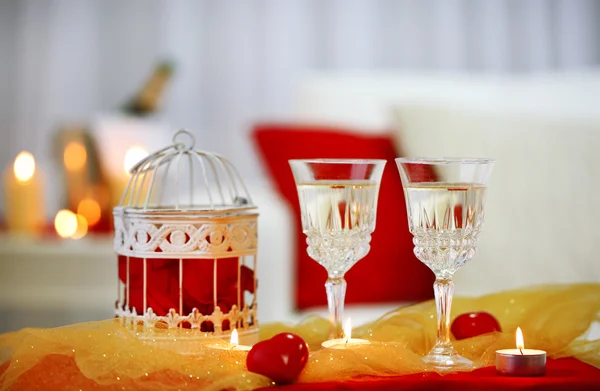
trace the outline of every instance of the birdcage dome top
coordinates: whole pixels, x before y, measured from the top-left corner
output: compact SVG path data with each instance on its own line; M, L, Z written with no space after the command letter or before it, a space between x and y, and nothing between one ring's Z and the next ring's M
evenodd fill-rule
M256 208L238 171L230 161L219 154L195 149L195 137L187 130L178 130L173 137L173 144L159 150L143 159L131 168L129 181L117 209L132 214L153 212L167 215L177 215L183 212L210 213L242 212Z

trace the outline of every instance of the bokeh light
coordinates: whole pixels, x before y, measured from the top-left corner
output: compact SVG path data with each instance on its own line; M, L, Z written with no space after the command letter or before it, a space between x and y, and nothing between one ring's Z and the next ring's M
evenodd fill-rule
M83 216L89 226L93 226L99 222L101 217L101 208L98 202L91 198L85 198L79 202L77 209L77 214Z
M69 171L79 171L83 169L87 161L87 152L84 146L80 142L72 141L67 144L64 151L63 158L65 166Z
M56 215L54 222L55 229L59 236L63 238L70 238L76 233L78 224L77 217L72 211L68 210L60 210Z
M76 220L77 224L75 233L70 237L73 239L80 239L84 237L87 234L88 230L88 223L85 217L79 214L76 215Z
M35 160L32 154L28 152L24 151L17 155L14 164L14 173L17 179L22 182L25 182L32 178L35 172Z
M130 170L140 161L149 155L148 151L141 147L137 146L132 146L126 151L124 161L124 169L127 174L129 174Z

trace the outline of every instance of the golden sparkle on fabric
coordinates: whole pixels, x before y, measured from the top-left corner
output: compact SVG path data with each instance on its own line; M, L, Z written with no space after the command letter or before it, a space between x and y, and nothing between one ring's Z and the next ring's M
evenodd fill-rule
M162 390L219 390L224 389L247 390L275 385L268 378L247 371L245 365L246 351L213 350L207 345L228 342L210 338L205 343L194 345L194 354L185 355L146 344L113 319L53 329L26 329L0 336L0 391L15 386L20 389L38 389L50 378L53 384L68 384L70 389L89 389L100 385L107 389L153 390L159 385ZM481 298L455 298L453 315L484 309L498 318L505 331L453 342L460 354L474 361L477 366L494 365L495 350L514 347L514 331L518 325L530 335L528 346L547 351L549 358L574 356L595 366L600 366L600 340L591 341L578 339L598 317L600 310L600 283L532 288L486 296ZM433 344L436 325L431 316L435 310L433 300L396 310L367 325L354 329L351 335L371 340L371 344L355 349L321 349L320 344L329 336L329 322L323 318L311 317L293 327L277 324L261 325L261 340L285 331L296 333L305 339L311 350L309 361L298 382L310 382L348 379L360 375L385 376L409 374L432 370L420 360Z

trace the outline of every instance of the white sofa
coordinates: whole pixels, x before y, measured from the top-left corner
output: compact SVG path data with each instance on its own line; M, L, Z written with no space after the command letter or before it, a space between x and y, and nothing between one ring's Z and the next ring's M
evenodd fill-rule
M595 259L600 233L596 226L600 216L597 200L600 189L600 110L600 72L589 71L569 74L546 74L511 76L491 76L460 74L379 73L317 74L307 79L298 89L296 115L302 121L348 126L370 132L396 132L398 146L405 156L479 156L496 158L497 162L489 189L485 228L480 238L478 256L455 276L458 295L477 295L534 284L565 282L600 281L600 270ZM399 226L408 224L401 220Z

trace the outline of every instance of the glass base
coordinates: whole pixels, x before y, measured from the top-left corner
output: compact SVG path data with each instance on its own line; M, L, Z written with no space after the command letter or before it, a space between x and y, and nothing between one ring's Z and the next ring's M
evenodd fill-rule
M438 370L458 371L463 370L468 370L473 368L473 362L468 359L461 356L451 347L443 347L435 346L423 359L423 361L434 366Z

